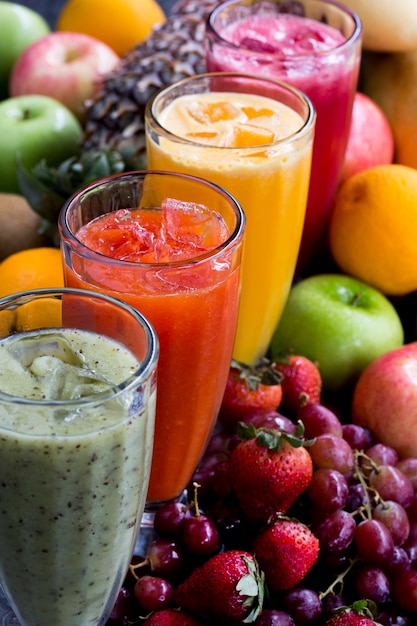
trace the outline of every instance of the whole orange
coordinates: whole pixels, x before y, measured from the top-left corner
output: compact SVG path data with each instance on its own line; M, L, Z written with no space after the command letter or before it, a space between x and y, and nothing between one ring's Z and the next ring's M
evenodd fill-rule
M59 249L51 247L40 247L36 248L30 248L10 255L0 263L0 298L17 292L42 288L55 288L64 286L64 280L61 256Z
M162 9L156 0L68 0L61 10L57 20L56 29L60 31L68 31L84 33L95 37L110 46L120 57L137 44L146 39L155 25L164 22L166 18Z
M389 296L404 295L417 289L417 169L398 164L389 164L370 168L349 178L339 189L336 195L329 227L329 243L331 252L336 263L343 272L367 283Z

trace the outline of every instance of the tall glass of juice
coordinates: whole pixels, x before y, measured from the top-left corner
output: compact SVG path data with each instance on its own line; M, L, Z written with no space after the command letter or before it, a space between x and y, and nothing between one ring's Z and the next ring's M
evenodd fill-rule
M112 298L83 290L45 290L15 294L0 300L0 434L2 451L0 457L0 582L21 626L39 626L47 624L58 626L105 626L128 569L145 505L153 445L158 347L155 331L141 314L128 305Z
M237 73L208 73L184 79L163 89L150 100L145 112L145 121L148 165L153 168L190 173L210 180L228 190L241 204L247 219L242 267L241 292L236 338L233 355L238 361L252 365L265 355L291 286L304 222L310 173L315 114L310 102L301 92L283 83L266 78Z
M362 27L358 16L350 9L332 0L227 0L218 5L209 16L206 32L206 61L208 71L241 71L282 80L302 90L311 100L317 112L311 180L305 222L297 269L303 270L325 242L325 232L345 153L360 63Z
M180 496L189 483L216 422L230 367L237 317L241 252L245 220L241 207L232 196L216 185L194 177L171 173L145 171L122 174L94 183L74 196L62 210L59 221L66 281L68 285L99 290L121 298L139 310L150 320L158 335L160 347L154 452L144 521L151 523L153 509L160 503Z

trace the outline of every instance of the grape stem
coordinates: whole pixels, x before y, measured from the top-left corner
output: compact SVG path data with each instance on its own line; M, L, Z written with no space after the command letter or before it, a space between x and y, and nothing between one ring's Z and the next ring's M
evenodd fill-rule
M195 514L195 516L198 517L200 516L200 511L198 503L198 490L201 486L198 482L193 482L194 493L194 497L191 503L189 504L194 508Z
M141 561L134 564L130 562L129 569L129 570L131 574L135 579L135 580L139 580L140 576L136 573L136 570L139 570L149 564L149 560L147 557Z
M372 519L372 513L373 505L377 502L383 503L383 501L376 489L370 487L367 477L372 472L378 472L378 466L372 459L363 452L359 450L354 450L354 456L355 460L354 469L354 476L358 479L364 490L365 496L365 504L355 512L359 514L365 519Z
M344 579L352 569L354 565L358 562L358 559L351 559L349 563L348 567L338 575L325 591L319 593L319 598L322 600L331 593L336 593L336 588L338 584L340 586L339 590L341 594L344 586Z

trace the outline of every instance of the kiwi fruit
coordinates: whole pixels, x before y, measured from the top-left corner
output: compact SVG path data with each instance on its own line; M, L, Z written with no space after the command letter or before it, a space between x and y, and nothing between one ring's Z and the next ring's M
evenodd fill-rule
M37 213L35 213L24 197L16 194L8 193L0 193L0 262L11 254L25 249L47 245L49 243L47 237L41 233L42 219Z

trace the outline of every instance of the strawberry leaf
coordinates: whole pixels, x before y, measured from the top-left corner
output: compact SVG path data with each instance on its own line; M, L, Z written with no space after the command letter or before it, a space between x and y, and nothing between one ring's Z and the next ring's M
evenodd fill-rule
M250 391L256 391L260 384L267 386L275 386L281 384L283 377L282 373L272 367L271 363L268 359L263 359L255 366L251 366L233 359L230 367L239 372L239 377L245 381Z
M307 440L303 439L304 429L302 422L298 422L295 433L293 434L283 431L277 429L257 428L251 423L239 422L237 428L237 434L242 441L246 441L252 439L256 439L258 444L263 447L265 447L272 451L280 450L286 440L292 447L296 448L304 446L309 446L313 444L315 439Z
M284 439L282 435L281 431L277 431L265 429L258 429L256 434L256 438L257 442L260 446L265 447L269 449L274 451L278 450L282 447Z
M361 599L353 602L351 606L341 606L334 610L334 614L354 611L360 615L365 617L369 617L370 619L374 619L377 613L377 608L375 603L371 600Z
M377 608L375 603L370 600L358 600L352 603L352 608L360 614L372 619L376 616L377 612Z
M241 578L236 586L236 590L238 591L240 595L243 595L252 597L257 596L258 592L258 584L252 574L247 574Z
M241 622L247 624L255 622L261 612L263 607L265 587L264 574L259 568L256 560L243 557L248 570L248 574L243 575L237 584L236 589L240 594L248 596L243 605L243 606L251 609L245 619Z

